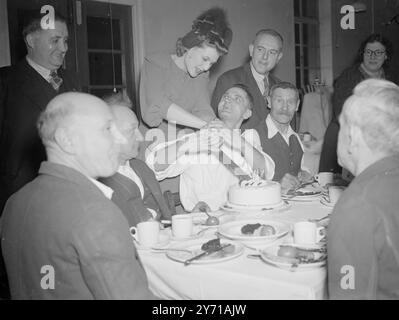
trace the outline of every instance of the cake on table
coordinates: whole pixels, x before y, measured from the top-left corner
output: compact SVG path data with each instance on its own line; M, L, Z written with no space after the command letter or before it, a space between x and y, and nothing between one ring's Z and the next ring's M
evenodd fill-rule
M228 200L230 204L240 206L273 206L281 204L282 201L281 196L281 186L279 182L270 181L259 179L252 179L250 180L242 181L239 185L235 185L229 188L228 195Z

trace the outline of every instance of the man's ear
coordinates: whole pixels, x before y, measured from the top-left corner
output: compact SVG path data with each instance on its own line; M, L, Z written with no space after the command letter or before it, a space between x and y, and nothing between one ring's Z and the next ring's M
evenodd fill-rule
M252 58L254 46L252 43L249 45L249 53L251 58Z
M54 139L56 143L59 147L61 149L65 152L69 154L74 154L75 152L75 147L74 143L73 138L70 131L62 127L58 127L60 128L57 128L54 134Z
M279 63L279 62L283 56L283 52L280 52L277 59L277 63Z
M251 109L247 109L244 113L242 117L243 117L244 121L245 120L251 117L252 115L252 111Z
M300 104L300 99L298 99L296 107L295 112L297 112Z
M267 106L270 110L271 108L271 97L269 96L267 96L267 100L268 104Z
M356 149L359 144L363 139L363 135L359 127L358 126L350 125L348 132L349 151L350 149L353 153L353 150L357 150Z
M26 41L27 45L29 48L33 48L34 46L34 35L33 37L32 33L28 34L26 37Z

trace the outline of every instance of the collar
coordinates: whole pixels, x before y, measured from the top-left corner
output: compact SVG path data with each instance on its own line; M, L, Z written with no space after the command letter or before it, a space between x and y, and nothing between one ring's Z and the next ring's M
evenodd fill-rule
M257 82L263 82L266 76L261 74L256 71L252 64L252 62L250 62L250 67L252 74L254 78Z
M277 127L271 117L269 113L266 119L266 125L268 129L268 138L270 139L274 137L279 131ZM295 135L297 135L290 125L287 131L286 137L289 139L290 136L294 134ZM283 135L281 132L280 134L283 136Z
M86 188L96 190L100 189L104 195L108 198L108 196L112 197L113 190L99 182L84 175L80 172L70 167L60 164L47 161L42 162L39 170L39 174L54 176L83 186ZM93 183L96 187L93 187Z
M123 164L121 164L118 168L117 172L121 174L126 176L126 171L128 170L130 173L132 169L133 170L130 165L129 160L128 160Z
M394 156L389 156L378 161L371 165L360 173L355 179L357 182L368 181L369 181L374 177L380 174L388 174L390 170L391 171L395 170L398 171L399 169L399 156L397 155L392 155Z
M111 200L114 190L102 183L92 178L89 178L89 180L93 182L109 200L110 198Z
M27 56L26 55L26 59L29 65L34 69L35 69L47 82L50 76L51 71L48 69L38 64L31 59Z
M362 74L363 75L365 79L371 78L375 78L374 76L375 75L370 74L365 68L363 63L362 62L359 66L359 69ZM379 79L385 79L385 76L384 69L381 68L377 77L376 78Z

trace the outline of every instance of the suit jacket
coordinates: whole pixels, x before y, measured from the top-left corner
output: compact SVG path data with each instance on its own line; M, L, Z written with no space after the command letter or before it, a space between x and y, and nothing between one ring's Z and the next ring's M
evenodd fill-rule
M59 76L64 80L58 92L35 70L30 66L25 58L10 69L7 76L7 86L4 99L3 128L0 140L0 148L1 152L0 163L0 175L3 181L2 190L6 189L7 197L36 176L41 162L46 159L44 148L38 135L36 127L36 122L40 113L44 110L49 101L59 93L70 91L80 91L80 86L75 75L61 68L58 71Z
M44 162L40 169L38 177L11 196L6 205L3 217L2 251L6 266L12 299L138 299L155 298L149 290L146 275L136 256L136 250L129 232L129 226L121 211L113 202L106 198L100 189L86 177L77 171L59 164ZM46 285L51 285L52 279L54 287L46 290Z
M218 104L225 91L235 84L240 83L247 86L254 99L254 104L251 117L242 123L241 129L253 129L262 121L266 119L266 117L269 112L266 102L253 76L249 62L241 66L223 73L218 79L212 96L211 105L217 115ZM270 87L281 81L270 73L269 72L268 79Z
M133 159L129 161L132 168L142 181L144 189L144 199L142 199L140 191L136 183L127 177L118 173L110 177L101 179L99 180L114 190L112 200L122 211L131 226L135 226L140 222L148 220L153 216L147 208L155 210L160 218L171 220L171 213L167 205L160 188L159 182L157 181L153 172L144 162L138 159Z

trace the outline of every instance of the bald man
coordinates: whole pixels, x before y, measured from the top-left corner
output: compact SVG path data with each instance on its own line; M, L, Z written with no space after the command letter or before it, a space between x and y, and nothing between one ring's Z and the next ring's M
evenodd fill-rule
M119 162L119 167L117 173L110 177L102 179L100 181L114 190L112 201L120 208L129 222L130 226L135 226L140 222L152 219L162 219L171 220L171 213L162 194L159 183L156 179L152 170L142 161L136 158L138 155L140 144L144 139L138 128L138 121L136 116L131 109L131 103L129 99L118 94L106 98L105 100L111 108L115 121L117 127L127 142L120 145Z
M64 93L51 100L39 118L37 125L40 137L45 147L48 161L42 162L38 177L11 196L6 205L3 218L2 250L8 275L12 299L137 299L154 298L149 290L145 273L140 264L136 259L136 253L129 230L128 222L114 203L110 201L112 190L95 179L102 177L106 177L114 174L118 167L119 144L127 143L115 125L112 113L106 103L91 95L80 93Z

